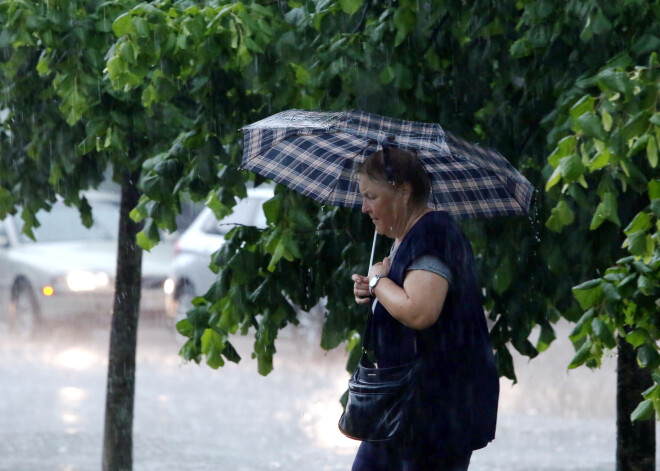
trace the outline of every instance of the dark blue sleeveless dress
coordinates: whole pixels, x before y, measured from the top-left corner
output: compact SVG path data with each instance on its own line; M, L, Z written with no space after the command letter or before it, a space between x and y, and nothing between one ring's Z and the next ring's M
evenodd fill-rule
M472 450L482 448L495 437L499 381L482 304L481 288L477 279L474 259L469 241L448 213L436 211L425 214L405 236L398 249L388 275L397 285L402 286L408 267L419 256L429 254L436 256L451 269L453 280L438 321L429 328L419 331L406 327L390 315L380 302L376 306L371 330L373 348L380 368L411 362L416 356L416 349L424 354L423 381L420 402L418 406L420 424L413 439L374 448L389 449L397 455L390 457L395 461L403 458L407 462L441 463L449 456L469 456ZM371 444L363 443L355 462L365 459ZM403 469L395 466L389 469Z

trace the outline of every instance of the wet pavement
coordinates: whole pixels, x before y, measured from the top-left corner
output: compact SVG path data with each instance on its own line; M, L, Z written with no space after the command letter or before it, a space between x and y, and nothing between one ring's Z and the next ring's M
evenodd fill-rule
M341 410L338 399L346 387L345 354L341 349L327 353L318 348L318 332L315 324L285 331L279 340L274 370L267 378L257 374L256 361L250 359L251 338L239 338L235 343L244 360L238 365L230 364L216 371L202 365L183 363L176 353L183 339L163 324L151 319L140 321L134 429L134 470L218 470L241 471L282 470L349 470L358 444L342 436L336 426ZM103 326L53 326L32 341L19 341L0 329L0 471L77 471L100 470L107 361L108 331ZM566 337L570 326L560 325L557 340L549 350L531 362L515 357L519 381L514 387L509 380L503 380L496 442L474 453L470 471L614 471L615 447L615 358L606 359L602 370L565 370L574 352Z

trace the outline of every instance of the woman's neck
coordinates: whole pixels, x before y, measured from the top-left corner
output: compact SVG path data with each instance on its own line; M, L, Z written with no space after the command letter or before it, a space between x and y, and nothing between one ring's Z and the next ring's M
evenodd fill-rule
M395 240L394 245L398 246L407 234L422 216L431 211L431 209L427 207L423 207L413 211L411 215L408 219L401 233L396 236Z

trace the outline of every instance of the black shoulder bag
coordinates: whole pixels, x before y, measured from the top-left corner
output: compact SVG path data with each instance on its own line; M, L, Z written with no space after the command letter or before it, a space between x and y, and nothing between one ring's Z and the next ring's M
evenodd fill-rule
M375 442L396 439L406 436L410 437L414 432L415 410L418 403L419 385L423 355L419 355L414 361L396 367L377 368L369 358L368 353L370 347L372 312L371 308L365 328L361 359L348 383L348 398L345 410L339 420L339 429L345 436L357 440ZM419 342L416 333L415 343Z

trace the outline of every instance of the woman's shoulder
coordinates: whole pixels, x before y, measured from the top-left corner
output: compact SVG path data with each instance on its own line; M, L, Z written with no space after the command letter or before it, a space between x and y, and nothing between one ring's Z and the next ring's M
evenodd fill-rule
M432 210L423 215L414 227L419 231L426 230L433 227L439 229L443 228L452 227L456 224L452 216L448 212L440 210Z

